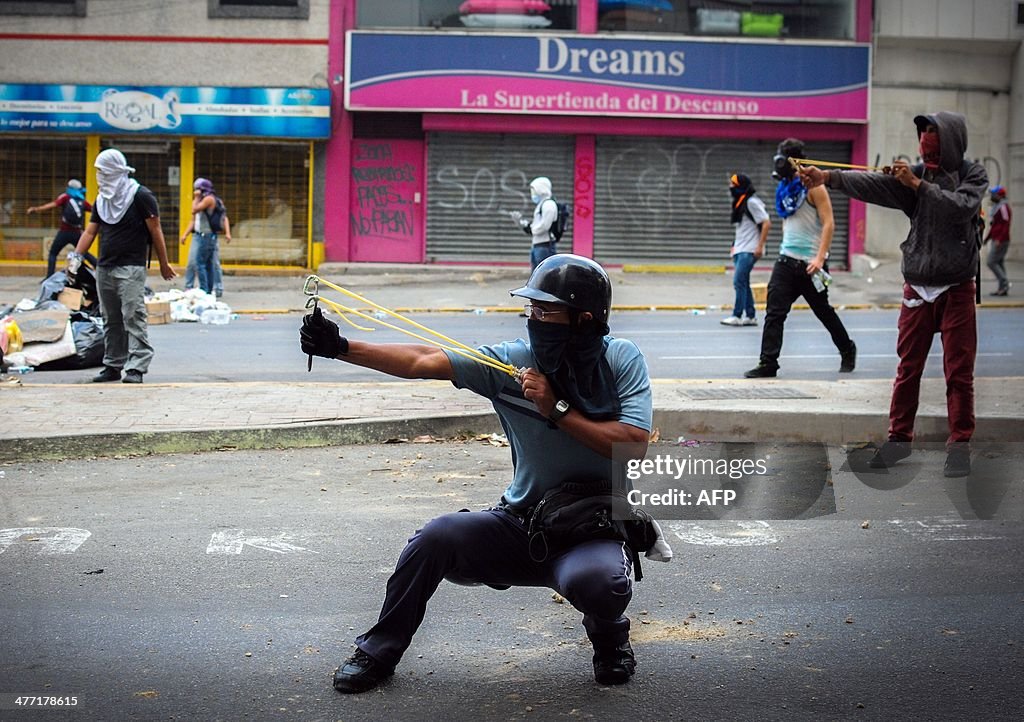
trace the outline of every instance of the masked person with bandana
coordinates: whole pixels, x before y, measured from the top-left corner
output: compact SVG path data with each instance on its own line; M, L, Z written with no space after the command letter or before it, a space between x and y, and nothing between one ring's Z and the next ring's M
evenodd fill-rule
M732 197L731 223L735 226L735 237L731 252L734 265L734 279L735 299L732 314L721 320L720 324L732 326L753 326L757 324L753 293L750 284L750 274L755 262L763 256L771 223L763 202L756 195L756 191L749 177L742 174L733 174L730 178L730 193ZM746 319L742 318L746 311Z
M794 302L802 296L818 319L828 331L840 355L839 373L853 372L856 362L856 346L829 301L827 284L822 273L827 271L827 261L834 231L834 220L830 196L824 188L805 188L790 159L803 157L804 143L794 138L788 138L780 143L773 159L774 165L773 177L778 180L776 195L776 211L783 220L783 235L779 257L775 264L768 284L766 309L759 364L744 374L748 378L776 377L778 371L785 323Z
M387 585L386 597L376 625L356 639L356 652L336 670L333 687L346 694L369 690L391 675L424 618L426 604L443 579L504 589L513 586L551 587L583 614L583 624L594 649L594 677L599 684L623 684L634 674L635 660L629 641L630 620L623 615L632 595L632 559L622 541L591 539L538 563L530 554L525 519L547 491L569 480L584 482L611 480L615 464L625 464L622 448L631 459L645 455L653 416L651 390L645 359L632 342L607 336L612 285L603 268L590 259L563 253L542 261L525 286L510 293L528 300L528 342L521 339L479 348L486 355L524 370L519 381L500 371L438 348L420 345L372 344L341 338L337 326L317 311L305 317L301 333L302 352L337 359L404 378L445 379L491 400L511 446L513 475L498 504L487 510L450 513L432 520L410 538Z
M974 366L977 349L975 302L975 278L979 268L977 219L988 182L983 165L964 160L968 140L964 116L947 111L914 117L922 164L916 167L899 160L883 172L821 170L811 165L801 169L801 176L810 188L826 185L856 199L903 211L910 220L909 234L902 244L903 301L898 322L897 352L899 361L890 404L888 438L868 463L875 468L887 468L910 455L921 380L934 335L941 333L949 431L944 475L951 478L970 475L970 443L975 426L974 405Z
M146 270L150 244L156 250L162 278L170 281L177 276L169 264L165 242L160 223L157 200L151 191L128 176L134 172L120 151L108 148L97 155L95 166L99 192L90 222L78 241L76 252L81 255L89 248L96 236L100 234L100 250L96 278L101 311L104 318L104 368L92 381L97 382L117 381L125 371L123 383L141 383L153 357L153 348L148 339L147 313L144 298Z
M42 205L29 207L25 212L29 215L60 207L62 211L59 229L52 242L49 250L46 277L48 278L55 273L57 259L61 250L68 245L75 246L82 232L86 213L92 211L92 206L85 198L85 188L78 179L69 179L67 183L65 192L58 196L55 200ZM95 267L96 259L90 254L85 254L85 258Z
M531 201L536 204L532 221L524 218L520 212L516 211L512 212L511 216L532 239L531 250L531 271L535 269L541 261L557 253L557 244L552 234L552 228L558 217L558 207L553 197L552 182L546 177L538 177L530 182Z

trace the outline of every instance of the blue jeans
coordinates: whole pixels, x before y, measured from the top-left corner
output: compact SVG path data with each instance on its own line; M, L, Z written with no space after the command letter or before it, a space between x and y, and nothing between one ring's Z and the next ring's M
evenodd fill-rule
M213 293L217 284L219 272L218 245L216 234L200 234L194 234L194 239L198 239L198 246L196 262L196 267L200 288L207 293Z
M531 271L537 267L543 260L557 253L556 246L556 242L551 242L532 245L531 252Z
M735 292L735 299L732 314L738 318L745 312L749 318L755 318L754 298L750 285L750 274L755 261L754 254L749 252L741 252L733 256L735 267L733 281Z
M191 245L187 262L184 286L186 289L195 287L198 275L197 271L198 259L198 255L200 244L198 240L194 240ZM212 268L213 290L217 297L223 296L223 277L219 255L219 242L215 245L211 264Z

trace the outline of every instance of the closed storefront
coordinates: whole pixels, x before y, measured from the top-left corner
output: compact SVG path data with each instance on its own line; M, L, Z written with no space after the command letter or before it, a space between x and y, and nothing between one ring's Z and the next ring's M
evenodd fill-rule
M804 139L811 159L865 164L870 49L865 43L814 41L787 43L769 39L738 42L579 33L465 33L353 30L347 33L346 110L356 131L343 159L354 176L344 232L327 235L327 260L425 262L528 263L529 241L509 218L510 211L532 215L528 184L534 176L549 176L557 199L571 204L572 220L558 250L582 253L604 263L728 263L733 235L727 178L735 172L750 175L769 209L774 207L773 155L780 140L789 136ZM849 253L863 247L863 209L833 195L835 225L830 262L834 269L848 268ZM401 167L404 187L359 189L368 177ZM367 148L368 128L385 117L392 127L390 147ZM781 219L774 213L767 254L776 255L781 238ZM824 68L829 73L779 73L777 68ZM370 171L360 167L367 156L387 158ZM412 22L386 14L373 16L373 23ZM811 35L825 30L801 25ZM392 219L412 219L399 227ZM609 23L621 17L601 14Z
M220 254L223 263L245 265L277 265L306 266L310 193L309 172L311 160L309 143L261 143L209 140L195 142L194 176L211 178L226 205L232 231L232 241L220 243Z
M227 266L309 267L311 263L314 140L329 134L329 93L319 88L260 88L56 86L52 85L0 85L0 263L23 262L43 264L60 219L56 210L28 217L26 207L48 203L63 191L67 180L74 177L86 184L86 197L91 203L96 197L93 162L98 152L111 147L123 152L137 180L156 194L170 261L183 267L187 262L191 237L182 245L181 236L191 222L192 182L199 177L210 179L228 209L233 239L219 241L221 262ZM4 126L28 130L16 133L3 132ZM36 128L46 128L51 133L31 132Z
M536 204L531 202L528 185L537 175L551 178L555 197L560 201L572 202L574 151L574 140L571 136L549 135L430 133L428 137L427 216L426 256L428 261L473 261L522 262L529 257L530 239L509 217L511 211L520 211L525 219L531 217ZM560 250L572 250L571 228L562 239Z
M667 263L689 260L727 261L735 232L730 222L729 176L738 172L749 176L773 219L766 256L776 255L781 236L781 223L774 209L775 182L771 177L772 159L778 142L677 138L641 138L625 136L598 136L596 143L597 166L594 223L594 257L606 263L660 262ZM839 193L832 196L836 227L830 262L834 267L846 267L849 201ZM850 155L849 143L817 142L807 145L816 158L848 163Z
M0 137L0 261L32 261L45 262L51 242L59 227L60 208L28 216L27 207L42 205L55 199L65 191L67 181L73 178L85 182L86 158L86 143L84 139L53 138L8 135Z

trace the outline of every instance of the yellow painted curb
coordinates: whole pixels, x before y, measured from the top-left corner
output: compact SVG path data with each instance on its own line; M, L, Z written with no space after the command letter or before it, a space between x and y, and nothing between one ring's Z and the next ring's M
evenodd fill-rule
M668 273L691 274L724 274L726 270L726 266L722 265L685 265L663 264L626 264L622 266L623 272L630 273Z

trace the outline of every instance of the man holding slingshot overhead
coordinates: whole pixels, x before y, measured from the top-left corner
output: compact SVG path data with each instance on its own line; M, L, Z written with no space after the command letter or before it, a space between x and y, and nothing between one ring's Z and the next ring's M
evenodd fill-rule
M443 579L501 589L516 586L552 587L583 614L583 624L594 649L594 677L599 684L623 684L631 678L636 663L629 641L630 620L623 615L632 593L635 553L621 540L594 537L536 561L529 544L528 525L533 509L548 491L570 481L597 485L612 482L614 467L645 455L652 421L652 398L646 362L633 342L607 336L612 284L603 268L592 260L571 254L558 254L539 264L526 285L509 293L526 299L528 337L472 350L447 338L437 346L369 343L342 338L337 325L323 317L319 307L305 317L300 334L303 353L337 359L404 378L444 379L491 399L512 449L513 477L495 506L487 510L454 512L433 519L410 538L387 585L386 597L376 625L356 639L356 651L335 671L334 688L342 693L369 691L391 675L424 617L426 604Z

